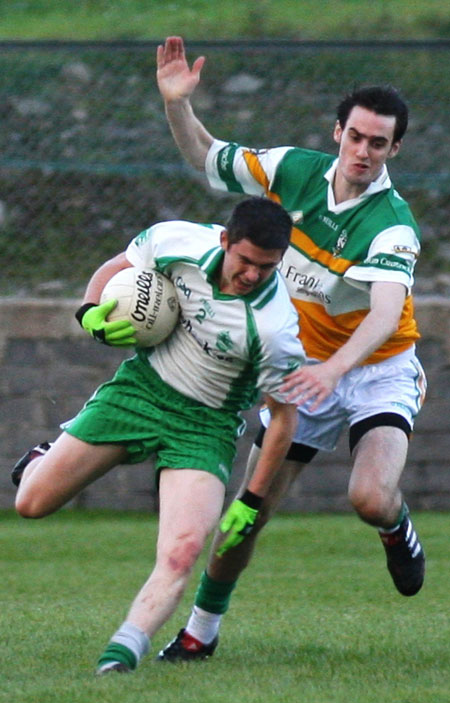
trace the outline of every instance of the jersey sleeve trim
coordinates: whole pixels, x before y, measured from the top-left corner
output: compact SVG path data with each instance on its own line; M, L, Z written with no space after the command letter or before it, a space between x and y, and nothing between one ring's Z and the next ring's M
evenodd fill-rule
M394 282L404 285L409 293L412 284L410 278L399 272L368 265L364 268L355 266L348 270L344 276L344 280L349 284L361 290L367 291L371 283L378 282Z
M279 195L271 190L278 167L287 152L293 149L293 147L277 147L269 149L253 149L234 143L227 143L215 139L208 152L205 163L206 174L211 187L232 192L246 193L250 195L269 195L272 199L280 201Z
M411 227L404 225L396 225L379 233L372 242L366 260L350 267L343 276L348 283L357 287L366 289L368 283L377 281L396 282L403 284L410 292L414 281L413 275L415 265L420 249L420 244L414 231Z
M234 157L237 149L237 145L218 140L214 140L208 152L205 163L205 171L210 186L216 189L228 191L243 192L242 188L238 182L234 177L233 168ZM228 178L232 180L233 188L229 185Z

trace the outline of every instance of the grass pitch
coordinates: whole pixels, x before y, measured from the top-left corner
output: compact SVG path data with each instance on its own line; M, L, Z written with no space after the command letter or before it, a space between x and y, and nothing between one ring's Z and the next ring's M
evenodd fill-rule
M262 536L254 561L241 580L223 624L220 645L214 657L206 662L176 665L156 663L153 655L185 624L204 559L200 562L179 610L155 638L152 652L133 675L95 678L93 672L98 655L126 613L128 605L152 567L157 526L157 517L142 514L64 511L40 522L23 521L11 512L1 513L0 558L1 562L0 659L1 678L0 701L23 703L129 703L153 701L160 703L229 703L234 700L249 703L379 703L384 700L394 703L448 703L449 649L448 585L450 577L448 554L449 514L418 513L413 516L428 557L427 581L421 592L411 600L397 594L384 567L384 553L375 532L352 515L296 515L275 517Z

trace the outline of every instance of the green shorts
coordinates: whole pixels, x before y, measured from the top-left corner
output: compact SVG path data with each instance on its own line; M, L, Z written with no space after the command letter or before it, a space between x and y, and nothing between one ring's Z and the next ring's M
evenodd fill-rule
M226 485L229 480L236 449L235 444L243 421L239 416L222 410L210 408L180 393L166 384L152 368L145 357L135 356L121 364L112 380L100 386L75 418L61 425L66 432L90 444L117 443L127 447L130 464L142 462L155 453L157 475L162 468L191 468L206 471L215 475Z

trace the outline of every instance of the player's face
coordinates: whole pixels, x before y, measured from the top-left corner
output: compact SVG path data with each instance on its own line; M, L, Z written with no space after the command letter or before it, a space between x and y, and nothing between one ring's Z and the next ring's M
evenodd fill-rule
M265 281L273 272L282 259L283 251L279 249L266 250L254 245L249 239L243 239L236 243L229 243L226 231L222 231L221 244L225 252L219 285L221 292L231 295L245 295L251 292Z
M337 122L334 133L334 139L339 145L339 161L336 173L335 188L345 197L355 197L365 191L369 184L378 177L387 159L396 155L400 146L400 142L393 142L393 138L395 126L395 117L377 114L360 106L355 106L350 113L344 129Z

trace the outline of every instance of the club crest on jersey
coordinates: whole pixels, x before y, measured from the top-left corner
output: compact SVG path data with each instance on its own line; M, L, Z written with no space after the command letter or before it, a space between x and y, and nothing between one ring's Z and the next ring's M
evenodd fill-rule
M394 245L393 248L395 253L398 254L411 254L416 260L418 257L418 253L417 251L413 249L413 247L406 245Z
M297 225L302 223L304 218L304 215L302 210L296 210L298 211L293 211L289 212L289 214L293 223Z
M346 230L344 229L339 236L335 245L333 248L332 252L334 257L339 257L347 242L348 238L348 234Z
M221 331L217 336L216 342L216 346L219 350L223 352L227 352L233 347L233 343L231 339L230 333L227 331Z

